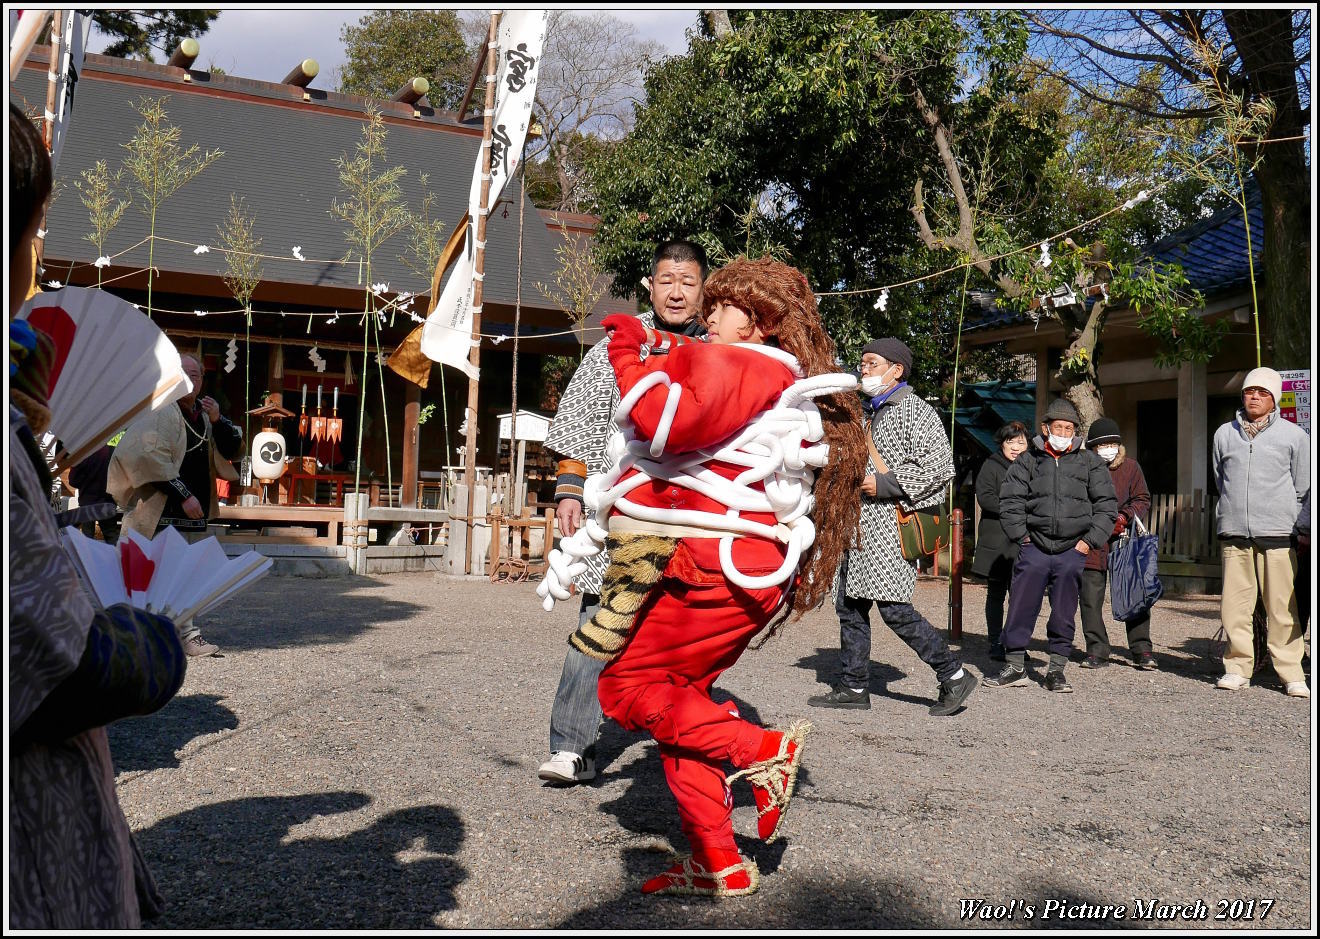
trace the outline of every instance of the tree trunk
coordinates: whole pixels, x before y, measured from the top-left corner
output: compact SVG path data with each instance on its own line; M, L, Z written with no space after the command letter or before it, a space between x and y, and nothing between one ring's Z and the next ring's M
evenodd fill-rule
M1064 386L1062 397L1069 401L1078 411L1080 422L1076 430L1077 435L1084 437L1091 424L1097 419L1104 416L1102 400L1100 390L1092 376L1078 376L1060 371L1058 377Z
M730 34L732 30L730 19L727 10L703 10L702 14L713 36L718 39Z
M1103 300L1097 300L1088 312L1084 312L1084 307L1070 307L1059 311L1061 321L1068 330L1070 342L1063 352L1061 366L1056 375L1063 387L1062 396L1077 409L1080 419L1076 432L1083 436L1095 420L1104 415L1102 397L1098 382L1096 352L1106 317L1106 305ZM1066 365L1082 352L1085 356L1085 368L1070 367Z
M1254 175L1261 190L1264 221L1263 243L1264 271L1260 307L1270 323L1268 340L1272 340L1272 355L1263 357L1263 363L1283 370L1309 367L1310 337L1310 229L1311 209L1310 178L1302 139L1245 149L1248 160L1261 156ZM1270 98L1276 107L1275 121L1266 138L1300 138L1305 131L1295 72L1297 65L1292 43L1291 11L1284 9L1243 8L1223 10L1224 21L1241 60L1253 99Z

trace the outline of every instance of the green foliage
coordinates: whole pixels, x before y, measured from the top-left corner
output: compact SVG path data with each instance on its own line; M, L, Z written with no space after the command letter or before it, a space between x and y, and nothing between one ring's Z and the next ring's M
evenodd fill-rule
M572 131L561 135L554 147L547 148L539 160L529 156L522 165L527 193L535 206L553 210L598 215L599 206L590 184L592 167L606 159L618 143L589 134Z
M561 240L554 250L558 263L551 286L538 282L534 284L544 297L557 305L568 317L575 327L580 327L606 293L606 282L602 272L596 263L589 242L570 233L565 225L561 225Z
M392 237L410 226L412 217L398 182L408 173L403 166L385 167L387 160L387 132L380 110L368 108L366 121L352 160L345 153L335 160L345 198L332 200L330 214L346 223L345 238L350 246L347 258L355 253L366 264L369 281L371 260L374 252Z
M1119 265L1114 287L1115 298L1139 313L1138 326L1158 343L1154 359L1157 366L1166 367L1188 362L1206 363L1214 355L1230 326L1225 319L1210 321L1192 312L1195 308L1203 306L1204 300L1197 291L1187 292L1188 283L1182 268L1177 265L1146 265L1140 268L1126 262Z
M122 179L122 169L111 173L105 160L98 160L93 167L83 169L80 174L81 179L74 181L80 200L87 209L92 230L82 237L95 247L98 258L105 255L105 246L110 232L118 225L130 201L117 198L116 191ZM101 269L98 267L98 286L101 279Z
M198 145L181 148L182 129L169 123L165 105L168 95L157 98L142 97L136 108L143 121L129 142L121 145L128 153L122 164L131 177L130 186L134 203L149 219L148 299L147 314L152 316L152 289L154 281L154 247L156 218L160 205L224 154L219 149L202 153Z
M704 243L716 259L742 253L772 253L801 268L820 290L846 290L905 280L947 266L918 245L910 211L914 182L931 169L934 158L929 133L911 102L906 81L919 74L929 96L950 100L962 82L963 30L954 15L943 11L731 10L734 32L722 41L694 35L687 56L671 57L651 67L645 76L646 104L636 112L634 130L592 169L602 219L597 245L599 262L613 275L615 293L634 294L657 241L683 235ZM882 334L919 337L917 380L924 394L942 388L951 372L962 281L961 276L896 292L886 314L874 310L875 296L823 298L820 312L843 357L853 365L864 342ZM999 149L1033 157L1039 137L1025 136L1014 122L998 120ZM977 355L970 366L991 375L1012 369L1003 355ZM994 109L989 92L963 105L971 123ZM1012 30L1004 25L998 47L988 41L986 57L1007 43ZM930 190L931 201L947 200L944 191Z
M976 247L985 257L1011 253L1100 214L1172 178L1162 195L1078 232L1086 247L1051 245L1055 264L1041 269L1036 250L996 262L990 273L1017 279L1024 295L1010 302L1021 308L1060 284L1073 284L1079 295L1095 281L1110 281L1110 303L1068 310L1068 375L1092 378L1106 309L1139 295L1144 323L1166 357L1205 356L1215 341L1215 327L1199 329L1179 286L1161 271L1144 295L1123 268L1150 242L1218 205L1201 184L1174 177L1164 147L1135 113L1121 113L1078 95L1027 59L1027 19L1015 10L730 10L733 33L719 41L705 33L691 37L688 54L658 62L645 74L646 104L637 110L634 130L592 168L602 218L596 251L619 293L633 293L657 240L693 236L717 258L777 246L821 291L838 292L928 277L973 255L955 236L969 216ZM822 318L845 360L854 365L864 342L881 335L899 335L915 350L914 382L924 394L949 392L963 291L963 273L957 272L895 289L885 312L874 309L875 293L821 299ZM964 349L958 373L963 380L1017 378L1018 363L995 347ZM958 179L951 178L919 102L928 102L952 151ZM935 236L931 250L921 243L912 215L919 204ZM971 287L988 286L974 271ZM1135 104L1148 88L1128 92ZM1093 240L1106 246L1093 257Z
M339 92L389 100L406 82L416 77L426 77L431 87L427 97L437 109L456 109L464 94L476 53L465 45L456 13L451 10L387 9L374 11L362 17L356 25L344 25L340 31L346 55L339 82Z
M221 11L217 10L182 9L178 10L98 10L93 12L93 23L98 33L118 38L103 50L104 55L154 61L153 50L163 53L168 58L184 38L195 38L206 33Z
M129 142L122 145L128 153L123 166L129 171L135 204L146 214L153 215L157 207L222 155L224 151L214 150L203 153L195 143L185 149L180 146L181 129L169 123L165 106L168 96L157 98L141 98L137 109L143 121Z
M437 195L429 188L429 174L421 173L418 179L421 195L419 211L411 216L407 225L408 243L405 252L399 259L411 270L429 284L446 245L445 224L437 215Z
M223 224L217 227L217 233L226 252L224 281L233 296L247 311L247 322L251 323L250 303L253 293L261 281L263 272L260 260L256 253L261 246L261 239L255 236L255 219L246 212L243 198L231 194L230 211Z
M420 408L417 420L419 426L425 425L436 409L436 404L430 403Z
M553 356L547 355L542 358L539 386L541 390L538 405L541 410L554 413L558 409L560 398L580 363L579 356Z
M398 182L407 174L403 166L387 167L386 128L380 111L368 106L366 120L352 160L345 153L335 160L345 198L331 200L330 214L346 223L344 234L350 246L345 258L350 258L356 253L365 267L365 284L372 284L372 259L375 252L394 236L413 225L413 219ZM369 363L369 336L373 325L377 328L376 340L377 358L382 394L382 409L386 407L383 367L380 363L379 325L373 314L373 291L364 290L364 362ZM355 461L356 471L355 484L360 483L363 433L366 425L365 410L367 368L364 364L363 377L363 394L359 396L359 427ZM392 486L392 468L389 462L389 424L385 421L386 479Z

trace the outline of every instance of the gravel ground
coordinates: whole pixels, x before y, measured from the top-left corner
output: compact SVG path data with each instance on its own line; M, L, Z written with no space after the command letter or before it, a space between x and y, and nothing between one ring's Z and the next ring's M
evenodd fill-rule
M607 723L601 742L601 774L590 786L543 788L534 775L546 752L548 715L576 610L567 603L544 615L529 585L501 586L422 573L367 578L269 578L201 624L223 655L192 662L182 692L160 713L111 728L122 803L169 904L156 928L676 928L837 929L1089 926L1306 928L1313 918L1311 703L1285 697L1272 679L1237 693L1216 691L1208 641L1217 628L1217 598L1172 598L1158 604L1153 629L1160 672L1140 672L1121 662L1100 671L1068 670L1076 693L1056 696L1039 687L976 690L968 709L948 719L927 716L936 691L933 675L899 639L876 622L871 711L816 711L804 703L836 674L838 632L833 614L818 611L733 667L719 684L749 718L777 726L808 715L815 723L783 841L767 846L757 842L749 792L740 783L733 817L741 846L763 872L760 893L741 899L643 898L637 887L685 845L652 742ZM962 656L978 676L988 671L981 588L968 587ZM1188 906L1197 919L1134 921L1137 900ZM944 585L923 580L915 602L937 626L946 623ZM1012 907L1008 919L963 919L960 899ZM1123 920L1060 919L1089 914L1080 904L1117 906ZM1033 649L1044 650L1042 621Z

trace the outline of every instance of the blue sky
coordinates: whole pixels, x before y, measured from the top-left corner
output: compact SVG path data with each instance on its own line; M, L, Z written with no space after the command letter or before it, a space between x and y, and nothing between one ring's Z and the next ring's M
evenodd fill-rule
M290 9L221 7L222 12L207 33L198 38L201 50L196 67L218 66L233 76L278 82L301 60L312 57L320 65L320 74L312 86L332 91L336 84L336 70L344 61L339 35L342 25L355 22L369 10L357 8ZM671 53L686 51L685 30L697 23L698 11L655 8L608 11L637 28L637 38L655 41ZM90 51L99 52L108 44L108 40L93 33Z

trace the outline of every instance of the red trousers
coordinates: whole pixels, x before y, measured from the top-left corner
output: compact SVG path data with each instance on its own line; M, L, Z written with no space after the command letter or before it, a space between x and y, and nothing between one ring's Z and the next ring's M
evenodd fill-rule
M658 583L639 612L638 622L623 652L604 669L597 687L603 712L626 728L648 731L659 744L666 779L678 805L682 827L694 851L709 848L736 851L731 822L732 794L725 782L724 762L743 769L754 761L767 732L735 715L727 704L716 704L709 695L716 678L737 660L751 640L770 619L784 594L779 587L746 592L720 579L720 583L696 587L668 575Z

